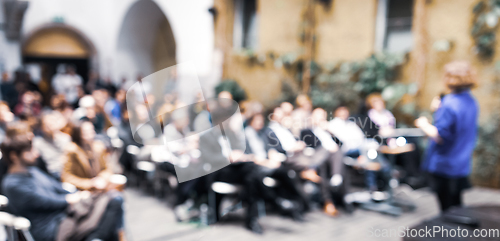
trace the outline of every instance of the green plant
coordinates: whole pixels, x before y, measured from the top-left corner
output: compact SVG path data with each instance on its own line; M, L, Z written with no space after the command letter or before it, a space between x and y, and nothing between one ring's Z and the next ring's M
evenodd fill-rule
M481 125L478 129L478 139L475 151L475 160L473 174L474 178L481 183L498 188L500 186L500 182L498 174L498 170L500 161L500 152L497 150L500 145L500 117L499 113L496 113L490 117L487 122Z
M486 60L490 60L494 56L495 52L496 36L496 31L498 28L498 23L500 15L500 0L481 0L474 6L473 11L473 22L471 32L473 38L475 43L475 49L478 55L482 58Z
M474 180L478 182L479 184L499 188L500 186L500 173L498 172L500 169L500 153L497 148L500 146L500 110L497 108L486 121L479 126L478 131L478 136L477 145L475 151L475 155L474 166L472 175ZM497 76L491 87L494 96L498 99L497 103L500 102L500 62L496 62L496 74Z
M310 95L314 106L322 107L327 110L332 110L340 105L347 105L351 110L356 110L362 100L368 95L375 92L382 93L383 98L386 100L388 110L397 111L407 114L415 115L416 109L414 104L399 104L405 94L416 94L416 86L413 84L408 85L398 82L397 77L400 66L406 62L406 54L377 53L361 61L326 64L313 74L314 80L311 86L311 91Z

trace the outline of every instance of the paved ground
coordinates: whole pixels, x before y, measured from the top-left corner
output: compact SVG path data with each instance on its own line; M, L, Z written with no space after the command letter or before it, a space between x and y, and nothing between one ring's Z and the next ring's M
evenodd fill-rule
M343 214L335 218L328 217L317 211L307 214L305 223L298 223L273 215L269 215L259 220L265 231L264 235L256 235L244 229L241 211L229 214L227 220L208 227L199 227L195 224L183 223L176 222L172 212L165 203L134 189L129 189L125 192L126 202L126 223L129 240L137 241L170 240L215 240L219 241L270 240L340 240L344 241L353 240L401 240L397 237L387 238L378 238L369 236L371 229L396 229L402 226L412 226L437 215L438 214L437 199L426 190L412 192L409 196L416 202L417 208L414 212L406 213L399 217L394 217L358 209L352 214ZM500 205L500 191L481 188L474 188L466 192L464 200L466 205L495 204Z

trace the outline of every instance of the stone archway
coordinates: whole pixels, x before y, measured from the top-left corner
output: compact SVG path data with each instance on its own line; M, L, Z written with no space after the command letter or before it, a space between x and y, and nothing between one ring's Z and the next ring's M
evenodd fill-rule
M22 56L23 64L34 64L39 66L41 71L41 79L39 85L42 94L46 97L50 96L51 92L50 84L53 76L57 73L57 67L61 64L70 64L76 67L77 72L86 82L88 79L88 74L91 69L97 70L97 53L93 44L82 32L75 28L65 24L57 23L44 25L35 29L26 35L22 41ZM47 98L44 103L48 103Z
M115 60L115 69L117 73L132 79L139 75L145 76L160 70L176 64L176 44L170 24L166 16L156 3L150 0L139 0L133 4L126 13L119 31L117 47L117 57Z

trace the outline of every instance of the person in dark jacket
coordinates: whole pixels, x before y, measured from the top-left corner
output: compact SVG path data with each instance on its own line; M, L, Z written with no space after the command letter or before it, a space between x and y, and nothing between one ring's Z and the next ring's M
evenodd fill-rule
M262 114L256 114L248 119L248 125L245 129L245 134L247 145L245 152L253 156L253 162L260 166L257 171L261 173L262 179L266 176L276 179L280 183L280 187L276 192L260 184L260 193L266 201L273 204L285 214L289 214L296 220L302 220L302 213L308 209L308 205L306 197L299 185L297 175L295 170L282 163L287 159L286 155L282 153L283 149L274 132L269 128L264 125L264 118ZM285 203L292 203L294 207L287 208ZM294 173L291 175L288 173Z
M71 205L86 199L90 196L90 192L82 192L70 193L62 188L61 183L39 170L35 165L38 154L32 149L31 140L27 135L17 135L6 139L0 146L3 156L3 160L8 164L8 174L4 179L2 188L6 196L9 200L9 210L15 215L26 217L31 223L31 227L30 231L36 241L54 241L60 232L64 232L67 230L60 230L59 226L62 221L68 217L66 213L67 208ZM88 236L87 240L99 239L106 240L118 240L118 232L117 228L121 218L122 211L122 200L120 196L109 202L96 228Z
M314 155L311 156L312 162L315 163L315 170L319 173L321 178L320 183L324 204L324 212L329 215L334 216L338 213L333 202L333 196L331 191L332 187L338 190L337 194L340 194L342 200L345 193L345 183L343 179L344 175L342 159L343 158L343 154L339 147L341 144L340 140L337 138L327 130L327 115L326 111L320 108L316 108L311 115L312 127L301 130L301 136L300 140L304 142L307 147L314 149Z
M443 212L454 206L460 206L462 202L461 197L462 191L469 186L468 178L471 168L472 154L475 146L477 131L477 120L479 111L477 102L469 90L477 84L475 74L468 62L456 61L446 65L444 80L446 87L452 92L443 98L438 108L434 114L434 122L432 125L426 117L421 117L415 121L415 125L424 131L427 136L430 137L430 141L427 152L427 156L423 166L423 169L431 174L431 186L438 196L441 209Z
M9 75L7 72L3 72L5 73L2 73L2 79L0 85L0 89L1 95L3 100L8 104L9 108L13 109L15 106L18 100L18 93L14 85L9 79Z

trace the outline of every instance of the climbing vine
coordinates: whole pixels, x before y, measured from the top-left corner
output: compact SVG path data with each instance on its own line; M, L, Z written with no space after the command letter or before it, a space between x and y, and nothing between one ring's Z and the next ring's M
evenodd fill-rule
M473 180L479 184L492 187L500 188L500 152L497 150L500 145L500 109L497 108L488 118L487 121L481 124L478 129L478 140L475 152L475 159L473 171ZM496 78L490 87L497 99L496 103L500 103L500 61L496 65Z
M495 54L496 32L498 28L498 24L500 15L500 0L481 0L474 6L473 11L473 23L471 31L471 34L474 40L476 53L483 59L490 60Z

